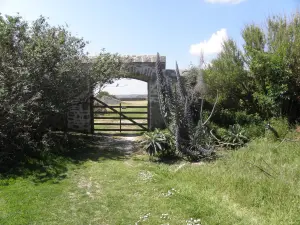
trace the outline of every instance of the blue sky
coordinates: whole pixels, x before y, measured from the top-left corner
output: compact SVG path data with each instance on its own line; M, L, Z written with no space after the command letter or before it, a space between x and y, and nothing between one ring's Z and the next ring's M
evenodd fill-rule
M138 55L159 53L167 57L167 68L174 68L176 59L181 68L187 68L190 63L198 64L200 50L204 53L205 61L210 61L221 50L221 41L231 36L242 46L241 29L247 24L253 22L263 26L266 17L276 14L289 14L299 9L300 0L179 0L175 1L167 0L89 0L82 1L70 0L0 0L0 13L12 15L18 12L27 20L35 20L40 14L49 17L49 22L54 25L61 24L67 24L72 32L90 42L86 50L95 56L103 47L109 52L117 52L121 54ZM146 84L138 81L119 81L119 88L115 84L106 89L115 94L130 93L138 94L146 93Z

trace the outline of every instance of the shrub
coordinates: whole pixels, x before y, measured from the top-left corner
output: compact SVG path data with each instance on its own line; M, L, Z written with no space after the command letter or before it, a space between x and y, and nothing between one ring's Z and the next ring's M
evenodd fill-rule
M258 113L263 119L268 120L273 117L283 116L288 117L290 122L295 122L299 116L300 107L299 100L300 87L299 76L300 69L299 65L300 47L299 30L300 15L298 12L288 16L272 16L267 19L266 27L262 27L255 24L246 25L242 31L242 37L244 41L243 47L239 48L238 44L234 40L230 38L224 42L222 50L215 59L211 61L204 74L204 79L207 85L208 94L214 96L216 91L219 91L220 97L220 104L223 108L246 111L249 113Z
M98 83L102 84L112 79L117 74L122 64L117 56L106 53L102 54L89 65L90 60L85 52L85 41L72 35L65 27L61 26L54 27L49 25L45 18L41 17L30 24L18 16L14 17L0 15L0 128L0 164L16 159L17 155L35 154L49 148L51 144L51 138L49 134L53 128L53 118L62 117L62 129L66 131L66 115L71 105L87 101L91 91Z
M235 124L239 124L244 127L245 125L254 124L261 124L263 121L258 114L250 114L245 111L238 111L226 109L219 109L218 111L217 109L212 118L212 121L218 125L224 127L229 127L229 125Z
M244 111L236 111L234 115L235 119L235 123L238 124L243 125L241 126L248 124L259 124L263 122L262 118L257 114L250 114Z
M284 138L288 132L289 130L289 124L287 119L285 118L272 118L266 126L266 136L268 139L275 140L279 140Z
M251 124L243 126L243 127L245 130L245 134L250 140L253 139L257 138L262 137L265 135L265 125L262 123L258 123L260 124Z
M225 136L227 132L227 129L221 127L217 127L215 128L216 136L219 138L221 138Z

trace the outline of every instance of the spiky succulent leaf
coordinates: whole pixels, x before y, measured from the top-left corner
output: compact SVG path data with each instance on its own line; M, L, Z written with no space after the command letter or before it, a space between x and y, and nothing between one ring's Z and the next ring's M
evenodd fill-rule
M171 110L171 102L168 93L168 89L167 84L168 84L164 75L161 64L160 57L159 53L157 53L156 68L156 80L160 109L162 116L167 124L166 123L167 127L170 122L172 117Z
M187 97L187 93L184 83L182 76L180 74L177 62L176 63L176 74L178 86L178 90L180 95L179 95L181 99L185 99Z
M191 111L192 104L197 97L194 92L189 90L187 93L186 85L179 71L178 65L176 62L176 76L177 80L174 92L168 78L164 74L161 68L159 54L157 56L156 71L159 101L161 112L167 122L167 125L173 124L173 132L177 152L187 156L193 160L197 160L211 154L212 152L210 145L210 133L205 125L209 119L206 120L204 125L202 122L203 121L202 114L202 105L201 109L200 121L194 121Z

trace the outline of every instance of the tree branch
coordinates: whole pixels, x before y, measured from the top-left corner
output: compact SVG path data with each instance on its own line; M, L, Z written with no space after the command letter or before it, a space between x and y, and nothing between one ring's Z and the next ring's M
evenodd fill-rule
M218 94L218 90L217 92L216 102L215 100L215 102L212 110L211 113L207 119L203 124L202 126L205 126L212 116L214 112L216 105L218 101L218 96L219 98Z

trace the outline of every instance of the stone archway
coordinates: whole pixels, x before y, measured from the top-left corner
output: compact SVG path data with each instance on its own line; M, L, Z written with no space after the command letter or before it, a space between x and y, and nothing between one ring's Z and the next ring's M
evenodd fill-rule
M149 123L148 125L150 130L154 130L156 128L163 128L165 125L162 117L160 111L156 80L156 69L155 69L157 57L156 55L143 55L139 56L134 55L130 56L126 56L131 59L130 64L128 68L128 73L122 78L129 78L143 81L147 82L148 92L148 109ZM91 128L91 107L89 103L82 103L71 107L68 117L68 128L71 130L90 133L92 129ZM164 73L171 80L176 79L176 74L174 70L166 70L166 56L160 56L161 65Z
M147 82L148 86L148 104L149 122L149 126L150 130L157 128L163 128L165 125L162 117L160 111L158 96L156 80L156 69L155 69L157 57L156 55L144 55L140 56L129 56L132 60L130 65L128 69L128 75L124 78L130 78L139 80ZM174 70L166 70L166 57L161 55L160 59L162 68L167 77L171 79L176 79L176 75Z

